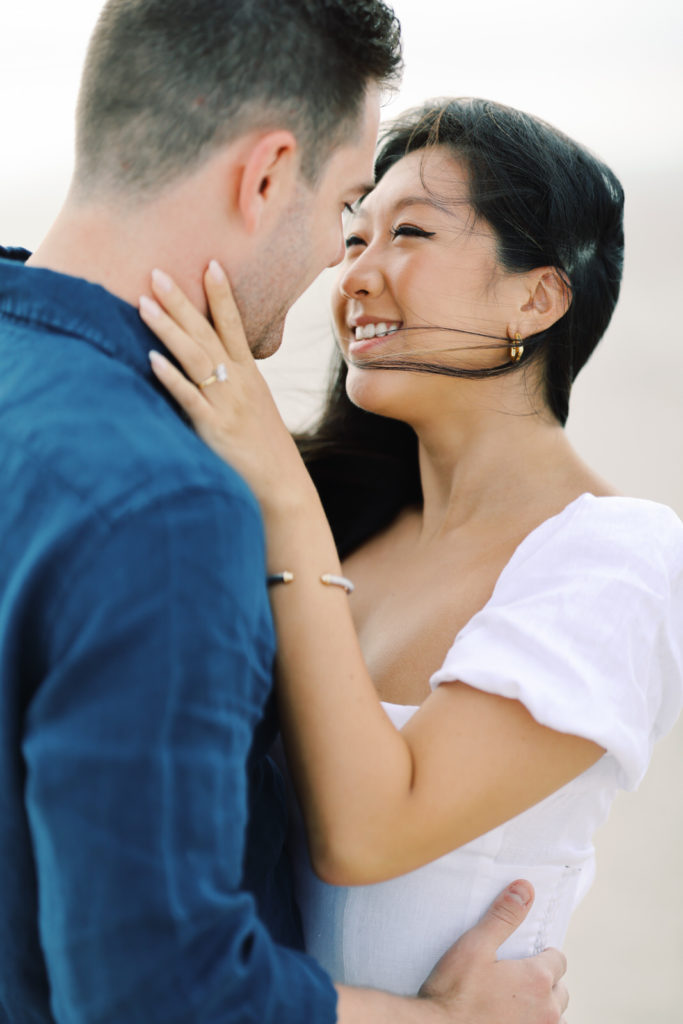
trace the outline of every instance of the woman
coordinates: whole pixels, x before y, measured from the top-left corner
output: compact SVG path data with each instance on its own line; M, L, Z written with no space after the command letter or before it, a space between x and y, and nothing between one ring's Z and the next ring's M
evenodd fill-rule
M618 496L578 458L563 433L571 384L607 327L618 295L623 245L621 187L609 169L554 129L527 115L486 101L452 99L410 113L386 134L376 163L377 186L354 215L334 306L343 363L319 428L301 444L315 487L252 361L221 270L213 265L204 284L226 348L176 290L154 292L171 316L142 315L199 386L199 390L158 355L152 361L156 375L185 408L203 437L247 478L260 501L266 528L273 611L278 634L278 689L287 755L306 825L313 875L300 843L295 852L307 946L340 981L415 993L428 967L512 876L529 877L537 889L534 911L502 951L518 957L562 941L571 912L594 874L591 838L620 786L634 788L646 768L653 741L673 724L681 703L683 611L683 526L671 511L655 503ZM343 566L319 500L328 514Z

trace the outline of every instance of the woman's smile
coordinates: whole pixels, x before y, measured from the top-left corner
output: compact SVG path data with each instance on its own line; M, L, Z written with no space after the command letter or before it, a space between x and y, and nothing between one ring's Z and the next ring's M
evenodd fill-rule
M353 319L349 325L350 337L348 344L348 356L356 355L378 347L394 336L403 326L402 321L383 319L378 319L367 316L360 316Z

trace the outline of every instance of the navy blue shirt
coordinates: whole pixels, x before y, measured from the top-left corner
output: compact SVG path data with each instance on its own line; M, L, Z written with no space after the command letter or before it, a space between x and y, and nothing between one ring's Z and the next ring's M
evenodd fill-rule
M301 941L283 851L285 816L280 777L266 754L274 729L269 709L274 638L265 585L264 545L259 510L245 483L202 443L151 378L146 353L158 345L131 306L87 281L21 265L25 253L3 250L0 261L0 990L0 1021L15 1024L155 1024L294 1024L335 1021L336 996L331 982L310 958L288 947Z

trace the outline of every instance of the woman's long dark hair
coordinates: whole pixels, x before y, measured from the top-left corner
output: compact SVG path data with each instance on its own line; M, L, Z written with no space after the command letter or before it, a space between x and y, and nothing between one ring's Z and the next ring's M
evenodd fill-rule
M524 341L523 359L480 370L417 363L409 358L401 359L403 368L477 379L514 371L534 361L541 369L545 402L560 424L566 423L571 385L607 328L619 294L623 261L623 189L612 171L591 154L551 126L520 111L480 99L444 99L407 112L383 134L374 170L378 182L398 160L412 152L442 146L463 163L468 170L469 202L476 217L484 220L496 233L498 262L505 270L523 272L542 266L556 267L572 295L568 311L548 329ZM368 413L353 405L345 393L346 366L340 357L325 409L315 429L298 438L299 447L320 494L342 557L391 521L401 509L421 502L416 436L406 424Z

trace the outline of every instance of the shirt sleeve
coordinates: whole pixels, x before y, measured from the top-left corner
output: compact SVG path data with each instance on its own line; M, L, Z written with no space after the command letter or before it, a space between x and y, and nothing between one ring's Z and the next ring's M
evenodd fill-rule
M541 725L594 740L618 761L621 786L634 789L646 770L654 741L672 726L683 703L683 527L672 511L654 503L626 499L587 497L541 526L522 543L500 577L490 601L459 633L443 664L430 680L432 687L455 679L484 691L521 701Z
M40 933L51 985L54 1017L62 1024L271 1024L335 1021L336 993L329 979L309 957L275 944L256 914L253 898L241 889L247 818L247 762L253 735L271 685L272 635L264 580L263 547L259 514L242 496L199 491L174 495L145 508L130 508L106 521L95 516L74 544L80 553L70 578L63 580L60 599L46 628L44 657L49 667L28 708L23 749L27 771L26 796L40 892Z

